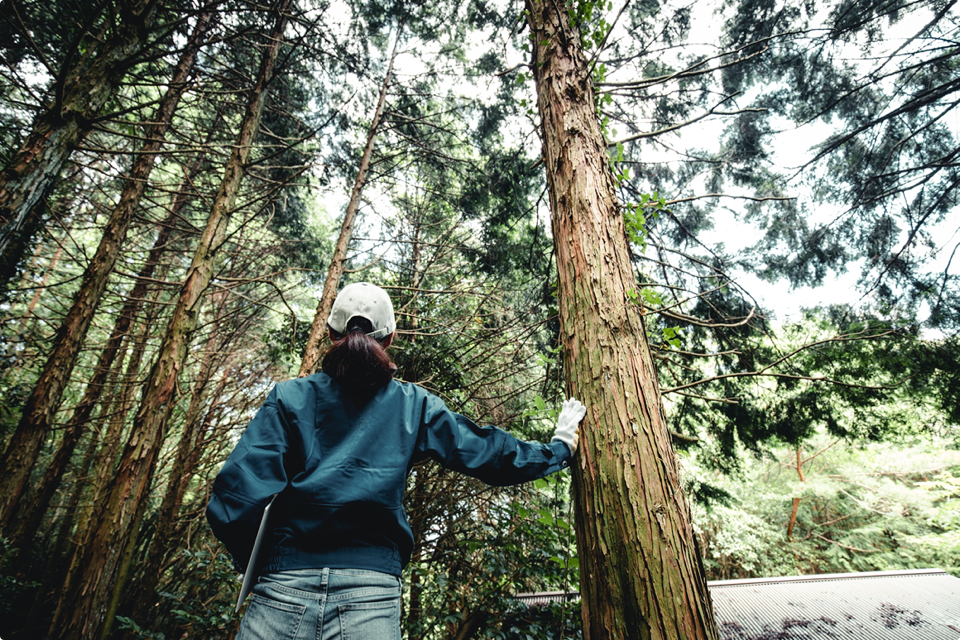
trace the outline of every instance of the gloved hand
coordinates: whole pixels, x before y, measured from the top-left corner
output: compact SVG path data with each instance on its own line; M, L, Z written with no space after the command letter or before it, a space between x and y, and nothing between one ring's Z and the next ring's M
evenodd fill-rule
M555 433L552 439L554 441L558 440L564 442L570 450L571 455L575 453L578 447L579 437L578 427L586 412L586 407L580 402L574 398L570 398L562 404L562 408L559 416Z

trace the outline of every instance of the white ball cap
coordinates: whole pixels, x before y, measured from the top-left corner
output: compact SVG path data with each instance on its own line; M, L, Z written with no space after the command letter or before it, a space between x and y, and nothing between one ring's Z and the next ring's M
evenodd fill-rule
M395 332L396 324L393 306L388 294L378 286L364 282L349 284L342 289L335 300L327 323L329 328L340 334L346 334L348 324L351 319L358 316L365 318L372 324L373 331L367 334L379 340Z

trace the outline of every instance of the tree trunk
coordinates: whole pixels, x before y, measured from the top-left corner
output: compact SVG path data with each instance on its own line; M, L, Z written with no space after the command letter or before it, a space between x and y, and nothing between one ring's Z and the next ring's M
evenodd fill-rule
M12 286L24 273L21 267L24 257L28 251L35 237L43 226L42 221L46 220L48 215L47 209L48 203L45 198L40 198L24 219L18 229L12 230L6 237L6 250L0 254L0 303L7 303L13 293Z
M137 281L128 294L115 323L114 328L99 357L80 403L76 406L64 429L61 442L29 502L12 512L16 524L11 539L11 547L23 549L28 540L36 533L51 498L59 485L73 452L106 388L108 374L113 367L122 365L121 348L147 293L147 283L154 275L180 213L187 200L188 186L197 173L200 157L199 153L185 171L165 221L160 224L156 238L144 264L137 276ZM138 357L136 367L140 367Z
M688 505L682 491L670 436L663 419L656 375L646 338L646 328L639 308L627 298L636 283L608 156L597 118L592 83L578 32L565 9L551 2L526 0L534 57L532 68L536 82L558 270L561 335L567 392L583 401L588 409L573 470L577 537L580 556L583 631L587 639L689 639L718 637Z
M796 522L798 512L798 508L801 501L801 497L794 497L791 514L788 521L787 532L787 539L789 542L793 542L793 534ZM796 469L801 482L805 482L805 477L802 468L803 463L802 456L802 447L798 447L796 453Z
M98 640L113 621L108 616L115 585L126 569L125 552L138 529L162 442L167 419L175 403L179 376L185 362L189 341L198 319L203 294L211 280L218 252L224 240L236 196L259 124L269 82L281 43L291 0L279 0L273 32L269 35L255 84L252 88L237 142L226 165L222 182L159 348L157 358L145 382L139 408L134 419L130 440L124 450L117 470L107 488L107 496L94 522L88 545L73 559L63 595L58 604L49 636L84 640Z
M451 637L451 640L469 640L474 637L477 632L489 617L485 612L474 612L468 613L464 611L455 632Z
M177 517L189 484L199 459L198 443L205 424L201 413L207 394L207 386L214 371L215 356L220 350L219 322L226 292L216 294L221 298L218 313L208 340L194 386L189 407L185 415L183 431L169 475L169 481L157 517L156 529L150 544L146 562L138 569L144 579L137 581L128 602L132 603L131 617L147 629L151 621L147 618L152 610L164 559L171 547ZM217 385L212 397L219 397L228 380L225 373Z
M383 112L387 92L400 38L399 28L385 76L382 83L378 101L368 133L368 137L342 224L341 229L318 306L311 327L298 376L303 377L314 373L321 358L323 340L327 333L326 323L337 293L339 282L344 272L347 254L362 190L366 181L375 140Z
M788 522L786 535L789 542L793 542L793 532L795 527L799 504L801 499L797 497L793 499L792 510Z
M126 237L130 223L143 195L156 158L196 59L196 55L210 27L212 13L208 11L200 16L190 40L175 70L167 91L159 106L146 136L146 140L133 166L121 196L108 221L96 253L84 272L80 286L72 305L59 329L45 366L24 408L19 424L7 447L0 465L5 470L0 482L0 531L6 530L45 441L86 335ZM79 438L79 433L73 433L61 449L66 458L57 464L66 464ZM121 336L109 347L118 349ZM78 430L86 418L73 428ZM81 412L90 410L81 406Z
M53 540L45 554L47 558L39 581L41 585L40 591L33 600L25 622L14 638L30 639L42 637L42 622L47 615L57 591L53 585L59 584L62 573L61 565L71 547L72 533L78 523L78 514L80 502L87 484L85 481L89 476L99 444L98 440L91 437L77 473L77 478L62 510L63 515L52 536ZM20 554L17 559L17 564L24 564L30 560L29 554Z
M53 100L34 122L31 132L0 175L0 252L9 266L17 263L7 253L12 241L17 237L29 213L55 180L63 164L74 148L84 137L102 108L115 92L126 71L126 63L141 47L156 6L151 0L129 0L119 3L117 14L107 17L113 32L102 44L88 43L92 47L73 65L76 55L68 53L65 65L55 83Z
M110 417L97 454L97 465L90 477L89 500L90 505L79 517L74 537L68 559L77 555L86 545L99 506L106 501L107 484L114 473L127 416L133 407L133 398L137 389L134 381L138 380L141 373L141 367L154 326L161 312L161 304L156 304L161 292L156 292L148 303L144 319L139 324L131 341L133 345L127 365L123 383L119 385L119 391L111 404L105 405L105 409Z
M24 325L29 321L39 301L41 296L46 289L47 284L51 275L54 271L62 253L63 249L62 245L58 245L47 269L44 273L41 283L37 288L31 300L28 304L24 317Z

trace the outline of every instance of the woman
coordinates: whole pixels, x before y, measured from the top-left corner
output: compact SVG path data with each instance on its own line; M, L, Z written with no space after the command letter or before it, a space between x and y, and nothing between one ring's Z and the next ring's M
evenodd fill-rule
M402 504L407 475L415 463L426 458L492 485L511 485L542 477L566 467L578 444L578 425L587 410L573 398L564 403L551 444L524 442L495 427L481 427L448 409L438 397L415 385L392 380L396 369L385 350L393 340L396 325L392 304L385 291L366 282L345 286L335 301L327 324L332 342L318 374L277 384L242 436L215 481L207 513L214 534L228 547L240 571L249 556L264 506L274 494L279 494L272 508L272 546L241 627L238 640L296 638L324 640L337 638L398 639L402 568L408 563L414 541Z

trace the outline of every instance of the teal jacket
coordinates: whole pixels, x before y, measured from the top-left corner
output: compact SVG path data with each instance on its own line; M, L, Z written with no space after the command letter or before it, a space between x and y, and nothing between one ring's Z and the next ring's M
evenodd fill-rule
M491 485L512 485L539 478L568 466L570 451L562 441L549 444L522 441L493 426L482 427L448 409L441 399L416 385L392 381L368 401L354 401L328 374L321 373L276 384L215 479L206 514L215 535L226 545L239 569L245 569L264 507L272 495L280 494L271 510L273 529L270 553L262 573L286 570L329 567L377 570L399 576L411 555L414 540L402 503L407 476L415 463L426 458Z

